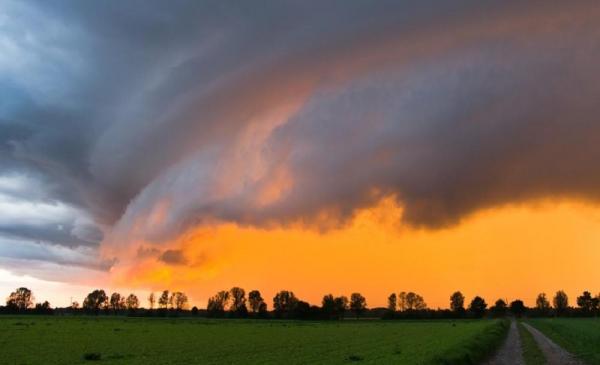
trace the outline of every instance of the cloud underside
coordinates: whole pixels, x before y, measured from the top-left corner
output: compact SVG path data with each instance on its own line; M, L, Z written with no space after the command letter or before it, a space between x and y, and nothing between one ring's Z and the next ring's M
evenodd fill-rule
M600 71L600 6L589 2L545 2L543 7L517 2L454 2L452 6L418 1L366 3L345 1L314 4L275 2L262 4L209 2L153 3L64 3L50 6L44 2L9 3L4 16L0 15L0 196L0 256L106 269L113 261L100 261L98 250L104 241L123 248L135 241L168 242L191 227L226 222L263 227L299 222L319 228L341 225L359 208L371 206L384 197L393 196L403 208L403 223L434 229L454 224L475 211L504 204L546 198L599 200L600 174L595 167L600 156ZM146 253L167 264L184 265L186 260L178 250L162 249Z

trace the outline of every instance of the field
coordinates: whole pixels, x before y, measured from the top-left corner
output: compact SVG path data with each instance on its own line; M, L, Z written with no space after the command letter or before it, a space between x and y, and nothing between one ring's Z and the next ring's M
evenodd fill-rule
M565 349L581 359L585 360L588 364L600 365L600 319L596 318L553 318L549 319L534 319L526 321L535 327Z
M371 320L332 322L303 322L291 321L215 320L183 318L57 317L16 316L12 317L0 317L0 364L83 364L88 363L121 364L309 364L386 363L415 364L464 362L485 355L502 340L506 326L505 322L488 320L470 321L419 321L411 322Z

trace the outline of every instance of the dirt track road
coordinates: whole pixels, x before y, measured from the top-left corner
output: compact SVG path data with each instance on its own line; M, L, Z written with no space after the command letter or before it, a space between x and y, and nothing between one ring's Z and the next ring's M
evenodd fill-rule
M493 357L493 358L484 363L486 365L524 365L524 359L523 361L521 342L520 337L515 320L511 320L510 328L506 340Z
M583 363L578 360L572 355L552 341L538 330L527 323L522 323L525 327L533 336L540 349L546 358L548 365L583 365Z
M504 343L490 360L483 363L483 365L524 365L521 340L516 321L512 319L508 335ZM584 365L584 363L578 360L571 354L559 346L538 330L527 323L522 323L526 330L530 332L544 356L548 365Z

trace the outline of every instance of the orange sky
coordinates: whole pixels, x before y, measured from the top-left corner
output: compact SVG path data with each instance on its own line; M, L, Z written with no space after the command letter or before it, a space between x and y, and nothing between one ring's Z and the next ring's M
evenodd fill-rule
M115 286L146 288L153 290L167 288L187 291L195 305L204 306L207 298L217 291L237 285L247 289L260 289L268 303L278 289L291 289L301 298L317 304L325 293L349 295L357 290L367 297L370 306L384 306L389 292L415 291L423 295L430 307L447 307L449 294L460 289L468 298L482 294L490 303L501 297L509 300L520 298L531 306L538 292L554 293L558 289L565 289L575 304L575 296L585 289L597 293L600 273L596 268L600 258L599 238L600 208L579 202L569 201L556 202L546 201L485 210L470 217L457 226L438 230L423 230L398 225L401 210L392 199L386 199L376 207L360 211L348 225L341 229L319 232L301 227L269 229L242 228L231 224L194 230L182 236L172 247L182 249L187 260L187 265L167 265L152 259L145 260L135 259L116 266L111 274Z

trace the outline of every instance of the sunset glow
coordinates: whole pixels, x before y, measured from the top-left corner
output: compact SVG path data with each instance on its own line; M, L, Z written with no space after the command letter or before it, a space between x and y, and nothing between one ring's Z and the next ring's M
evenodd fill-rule
M403 210L390 197L371 208L358 211L351 221L339 228L321 231L297 225L283 228L259 229L228 224L216 225L210 228L192 229L167 246L171 249L182 251L184 261L178 265L169 265L151 256L140 259L139 250L131 260L135 263L112 271L113 286L147 288L157 291L165 288L185 288L199 305L204 305L207 297L219 290L237 285L247 288L260 288L270 299L279 289L292 288L297 295L318 304L323 293L349 293L360 287L372 306L385 306L386 296L391 292L418 290L432 307L447 307L450 291L459 289L469 296L481 295L488 298L523 299L532 306L537 292L553 293L559 287L574 295L594 285L600 279L600 275L595 268L600 257L600 249L596 244L600 238L597 226L600 221L600 211L597 207L574 201L548 201L508 206L486 210L467 218L459 225L434 231L409 227L398 223ZM148 251L151 246L140 243Z

